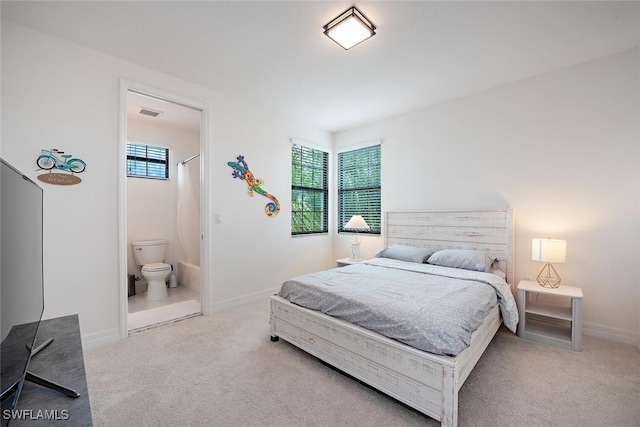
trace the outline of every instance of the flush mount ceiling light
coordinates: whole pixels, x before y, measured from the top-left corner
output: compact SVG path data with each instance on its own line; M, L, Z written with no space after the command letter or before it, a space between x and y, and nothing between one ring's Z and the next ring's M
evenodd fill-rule
M376 26L367 19L354 5L324 26L324 34L336 42L346 50L375 35Z

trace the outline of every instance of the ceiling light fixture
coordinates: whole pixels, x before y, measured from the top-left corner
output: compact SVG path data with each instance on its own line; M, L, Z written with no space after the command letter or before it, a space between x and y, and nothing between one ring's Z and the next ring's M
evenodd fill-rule
M346 50L375 35L376 26L370 21L354 6L347 10L324 26L324 34L336 42Z

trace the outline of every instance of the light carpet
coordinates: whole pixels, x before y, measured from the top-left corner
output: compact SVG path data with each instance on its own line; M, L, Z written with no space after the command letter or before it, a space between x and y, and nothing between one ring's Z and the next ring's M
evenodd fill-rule
M138 333L121 342L85 351L85 361L94 426L395 426L440 426L438 422L344 375L282 340L274 343L269 340L269 303L265 300L205 317L201 316ZM552 427L593 426L640 427L640 353L636 347L584 336L582 352L574 352L522 339L502 327L461 389L459 395L459 426L547 426Z
M201 308L200 303L195 300L190 300L132 313L128 315L128 331L138 330L155 326L166 322L170 322L197 314L201 312Z

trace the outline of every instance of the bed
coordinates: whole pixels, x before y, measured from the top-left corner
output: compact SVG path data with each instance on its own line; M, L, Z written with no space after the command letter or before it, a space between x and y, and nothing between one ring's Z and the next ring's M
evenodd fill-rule
M454 356L425 351L358 325L291 302L279 295L271 296L271 338L273 342L281 338L359 380L437 420L444 426L457 426L458 391L500 327L505 313L501 304L493 305L475 330L471 331L468 344ZM506 279L508 297L513 300L512 291L514 271L513 264L513 214L511 210L477 210L463 211L388 212L383 216L385 248L407 246L424 249L433 252L452 249L482 252L494 261L492 267ZM359 266L352 268L354 274L369 267ZM513 328L513 313L509 313L509 322ZM387 267L375 265L370 268Z

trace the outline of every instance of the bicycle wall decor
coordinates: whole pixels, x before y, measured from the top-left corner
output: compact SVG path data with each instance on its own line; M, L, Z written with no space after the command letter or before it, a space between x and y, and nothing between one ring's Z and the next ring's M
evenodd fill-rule
M81 179L74 174L85 172L86 167L86 163L82 160L78 158L74 158L71 154L65 154L65 152L57 149L42 149L41 153L36 162L40 170L48 170L49 173L38 176L39 180L52 184L61 185L71 185L80 183ZM54 173L51 171L55 168L69 173Z

